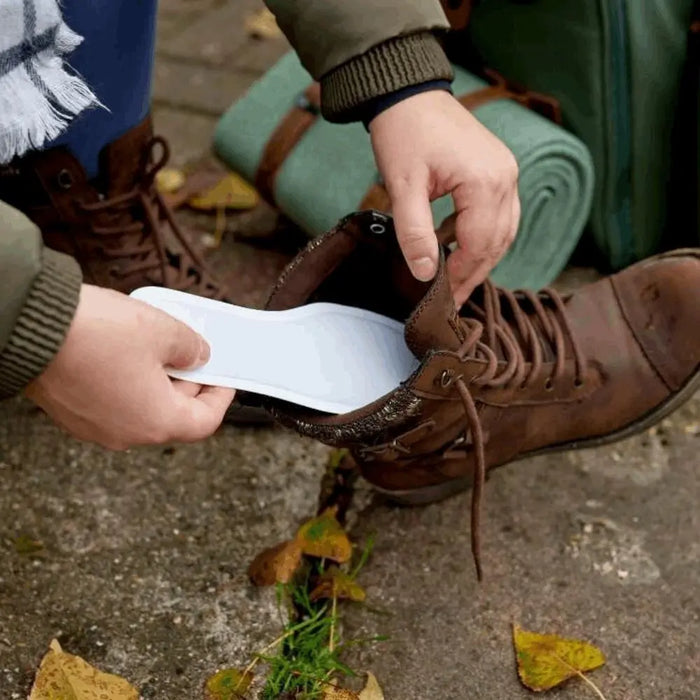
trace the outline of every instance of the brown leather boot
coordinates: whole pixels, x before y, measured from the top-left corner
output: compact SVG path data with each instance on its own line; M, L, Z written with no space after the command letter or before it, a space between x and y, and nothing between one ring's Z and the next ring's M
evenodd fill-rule
M269 309L283 309L322 300L362 307L405 321L405 342L421 362L419 369L392 393L346 416L324 414L276 400L267 400L268 407L285 424L329 444L350 448L367 481L400 502L417 505L442 498L473 485L472 544L479 575L479 505L486 469L541 452L599 445L626 437L650 427L688 399L700 385L700 250L685 250L658 256L563 297L553 290L509 292L485 282L458 314L455 310L442 256L438 275L430 285L412 279L397 245L390 218L375 212L365 212L349 217L292 261L269 300Z
M24 212L39 226L48 247L70 254L79 261L86 282L128 293L141 286L152 285L164 286L218 299L226 297L225 290L214 278L178 226L171 212L154 185L155 175L168 159L168 145L161 137L153 137L150 117L143 122L103 149L100 158L100 176L94 181L89 181L81 164L64 147L35 152L0 169L0 198Z

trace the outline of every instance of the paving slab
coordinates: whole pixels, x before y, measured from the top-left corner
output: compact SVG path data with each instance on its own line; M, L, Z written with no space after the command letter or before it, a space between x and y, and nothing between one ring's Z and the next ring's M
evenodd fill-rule
M609 664L594 675L607 698L619 700L695 700L700 679L700 510L700 396L655 430L616 446L527 460L498 469L487 482L483 532L485 581L477 584L469 551L468 493L425 508L397 508L361 485L350 523L356 541L374 533L377 547L362 575L369 605L347 607L343 631L349 639L388 635L390 641L357 649L347 658L355 668L372 670L382 682L388 700L527 698L516 678L510 638L511 624L592 640L606 652ZM25 401L0 403L0 547L4 564L0 579L0 697L24 698L41 655L55 636L67 649L133 681L147 699L200 698L202 683L218 667L245 664L251 654L279 635L280 623L272 591L252 588L244 572L258 550L287 538L315 508L318 484L329 449L280 429L237 429L227 425L215 437L200 444L112 453L68 439ZM19 555L14 546L21 535L41 540L45 548L36 556ZM581 700L590 697L590 689L575 681L551 697Z
M254 81L255 76L248 72L234 71L227 68L215 68L205 65L164 58L161 58L155 66L153 93L153 100L156 105L207 115L217 118L230 106L233 101L241 97Z

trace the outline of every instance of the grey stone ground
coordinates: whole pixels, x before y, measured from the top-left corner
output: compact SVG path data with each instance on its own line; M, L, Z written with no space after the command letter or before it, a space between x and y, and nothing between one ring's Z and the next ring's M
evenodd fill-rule
M592 675L609 700L695 700L700 690L700 396L657 429L614 447L529 460L499 469L488 482L483 532L486 581L476 584L469 551L467 494L421 510L392 508L362 486L352 518L354 538L377 533L376 551L363 576L371 605L347 610L345 628L349 637L389 634L391 641L356 652L350 660L357 668L374 670L390 700L505 700L529 697L516 680L510 637L510 623L590 639L606 651L609 664ZM289 536L299 522L313 512L327 448L278 429L223 428L214 438L199 445L146 449L116 455L66 438L26 402L19 400L0 404L0 697L24 699L39 660L52 638L106 670L122 674L140 687L144 698L187 700L200 698L203 680L220 666L239 665L278 634L279 624L273 593L251 588L244 573L249 560L262 548ZM157 126L171 139L177 162L189 161L206 153L216 116L284 49L283 41L254 42L243 35L242 17L258 4L251 1L168 0L162 4L155 110ZM214 257L218 267L238 272L240 300L255 304L287 256L234 242L231 234ZM275 228L275 217L266 209L231 220L230 233ZM45 549L35 557L17 554L14 541L22 534L41 540ZM550 697L572 700L594 697L583 684L573 682Z

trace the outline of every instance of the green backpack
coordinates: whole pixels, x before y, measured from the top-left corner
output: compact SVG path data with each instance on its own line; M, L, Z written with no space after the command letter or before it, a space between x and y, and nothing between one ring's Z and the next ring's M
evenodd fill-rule
M689 36L696 0L476 0L442 0L449 15L468 28L448 38L448 51L452 59L475 71L476 64L491 66L510 80L559 99L566 127L583 140L593 156L596 180L588 237L612 268L619 269L660 249L687 243L690 231L697 242L698 82L695 66L691 65Z

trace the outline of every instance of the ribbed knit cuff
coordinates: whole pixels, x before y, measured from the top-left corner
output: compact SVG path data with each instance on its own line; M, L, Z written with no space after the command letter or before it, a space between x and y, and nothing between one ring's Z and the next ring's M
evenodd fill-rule
M437 38L429 31L394 38L375 46L365 53L356 57L325 75L321 80L322 114L330 122L344 123L361 119L362 105L385 94L397 91L405 87L436 80L453 80L452 68Z
M6 398L18 393L44 370L62 345L78 304L82 277L78 263L68 256L45 248L43 252L43 266L33 283L21 312L6 345L0 353L0 398Z

